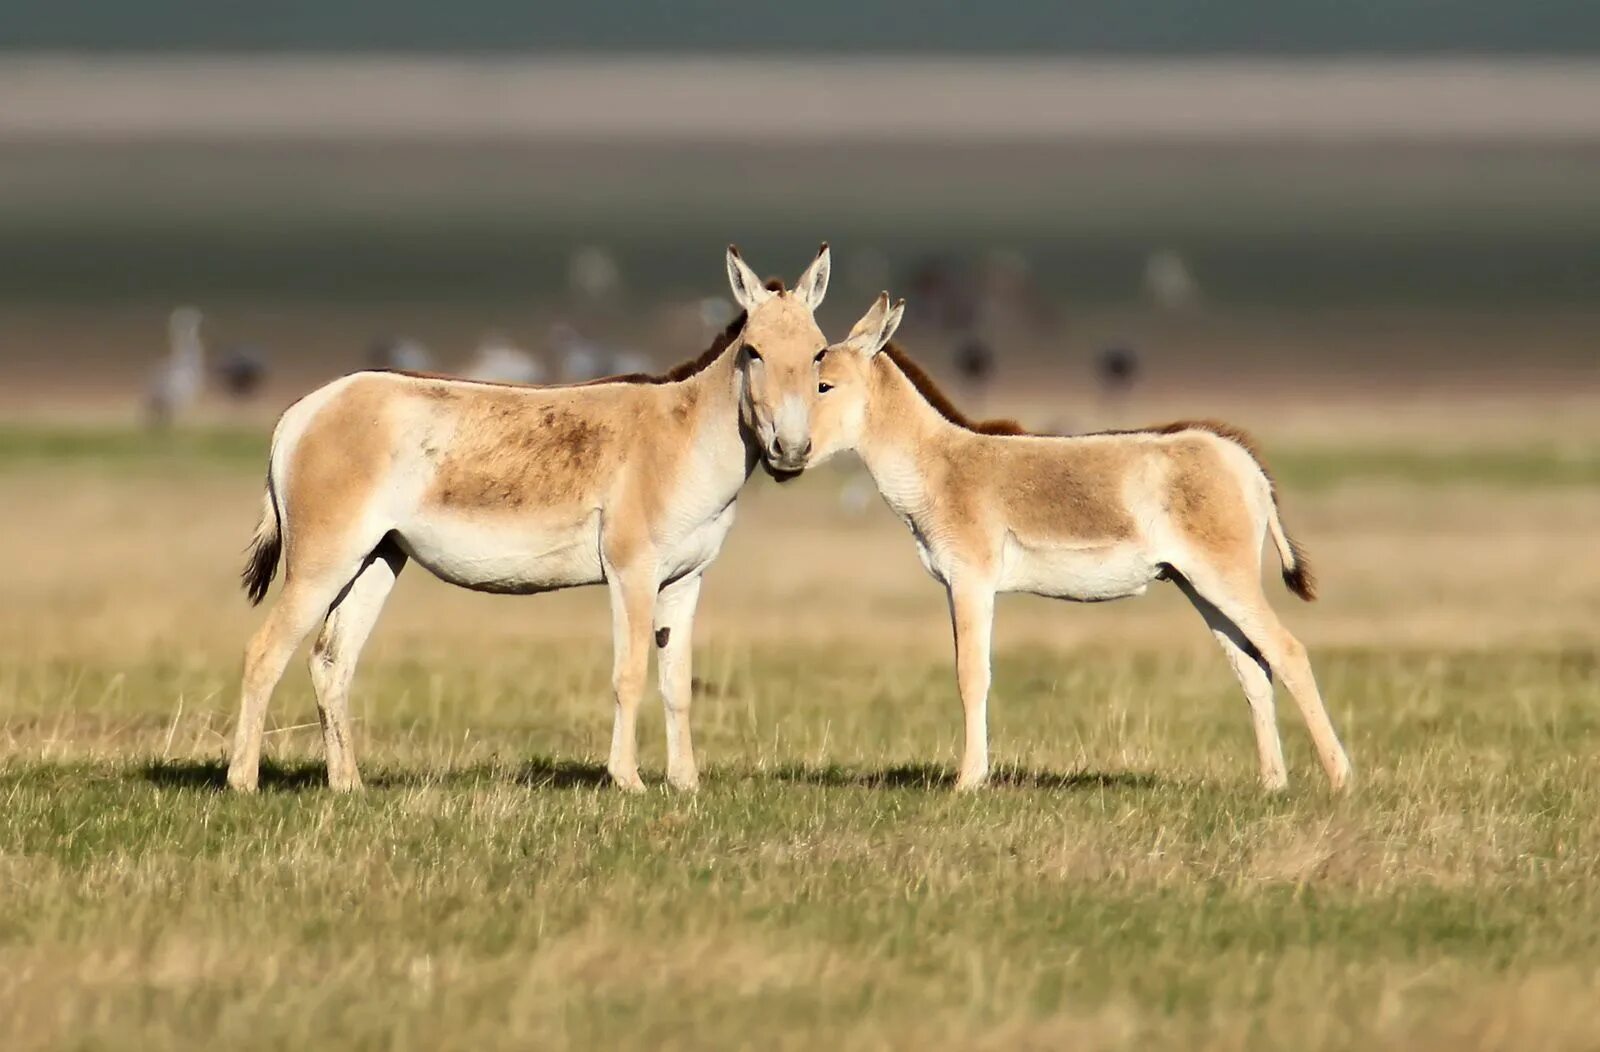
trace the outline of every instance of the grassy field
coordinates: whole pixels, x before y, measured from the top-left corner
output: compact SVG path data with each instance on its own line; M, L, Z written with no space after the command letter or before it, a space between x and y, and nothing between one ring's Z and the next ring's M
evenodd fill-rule
M158 442L110 432L9 427L0 436L0 1048L560 1047L838 1047L1582 1049L1600 1044L1600 665L1595 446L1561 444L1551 422L1529 419L1510 442L1425 449L1349 418L1316 433L1268 434L1294 525L1318 559L1328 594L1316 607L1274 598L1311 655L1360 777L1353 797L1327 794L1291 705L1282 710L1293 787L1278 798L1257 791L1247 707L1197 617L1171 592L1097 609L1019 599L1002 604L992 719L998 783L975 797L948 791L960 731L942 599L886 510L848 516L834 500L843 472L752 488L701 607L694 725L706 779L700 794L625 797L603 784L609 668L604 594L594 589L524 600L471 595L409 573L387 611L354 689L365 795L338 799L325 792L313 702L303 670L286 679L272 710L264 793L246 800L219 791L240 646L256 620L232 582L258 503L260 434L209 431ZM661 717L650 709L641 729L647 782L662 783Z

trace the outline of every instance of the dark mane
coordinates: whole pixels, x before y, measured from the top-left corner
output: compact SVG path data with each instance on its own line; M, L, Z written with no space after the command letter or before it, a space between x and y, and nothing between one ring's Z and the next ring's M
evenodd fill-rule
M1251 435L1238 427L1219 421L1207 419L1184 420L1141 428L1092 432L1069 436L1048 435L1029 431L1016 421L1008 419L973 420L961 412L921 366L896 344L890 342L882 352L900 371L927 403L949 422L974 433L993 436L1086 437L1147 434L1170 435L1191 430L1205 431L1231 441L1245 449L1257 462L1271 484L1275 481L1257 444Z
M1001 419L974 421L961 412L921 366L912 359L897 345L892 342L884 347L882 353L905 377L928 404L949 422L976 434L1007 436L1018 436L1031 434L1016 420Z

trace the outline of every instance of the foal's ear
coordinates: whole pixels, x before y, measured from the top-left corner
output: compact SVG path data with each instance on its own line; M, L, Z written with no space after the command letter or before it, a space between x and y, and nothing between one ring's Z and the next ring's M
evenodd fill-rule
M736 245L729 244L727 252L726 265L731 289L736 301L744 310L749 311L770 299L774 293L766 288L761 280L744 262Z
M891 306L888 293L884 291L852 329L845 342L866 357L873 357L887 344L899 325L903 315L905 303L903 299Z
M823 242L814 260L798 280L794 293L813 311L821 305L827 290L831 269L831 260L828 242Z

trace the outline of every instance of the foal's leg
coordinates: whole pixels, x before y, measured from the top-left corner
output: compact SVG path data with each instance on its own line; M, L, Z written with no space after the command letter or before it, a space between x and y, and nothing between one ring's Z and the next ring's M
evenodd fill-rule
M991 680L991 643L995 593L990 581L953 578L948 587L948 592L955 642L958 685L964 712L965 738L964 750L956 785L957 790L969 790L981 787L988 778L987 703Z
M695 573L668 586L658 594L655 604L655 641L657 648L658 678L664 706L668 757L667 768L668 782L675 788L692 791L698 787L698 773L694 755L690 730L692 634L693 620L701 585L701 575Z
M330 788L338 792L362 788L354 755L349 718L349 688L362 650L401 569L407 561L404 553L388 540L375 550L355 579L336 600L312 648L310 670L323 730Z
M1174 581L1201 614L1222 648L1245 693L1252 714L1262 783L1269 790L1280 790L1287 786L1287 777L1277 724L1271 670L1266 660L1240 629L1213 604L1197 592L1187 579L1180 575L1174 575Z
M1208 569L1185 574L1194 588L1236 626L1282 680L1296 701L1312 738L1321 764L1333 788L1339 791L1348 788L1352 777L1351 765L1334 729L1316 684L1304 646L1283 625L1265 598L1258 574L1215 574Z
M652 565L613 571L608 567L607 577L611 600L614 644L613 685L615 704L613 737L607 769L616 784L626 791L642 792L645 787L638 773L636 719L648 672L649 652L652 641L651 630L658 582Z

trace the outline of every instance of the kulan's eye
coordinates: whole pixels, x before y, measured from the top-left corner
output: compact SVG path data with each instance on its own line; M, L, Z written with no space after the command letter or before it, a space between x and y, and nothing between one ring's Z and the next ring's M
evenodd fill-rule
M825 382L819 382L818 387L818 394L824 394L828 392L833 388L832 384Z
M743 349L750 360L754 362L759 362L763 361L762 357L752 345L746 344Z

